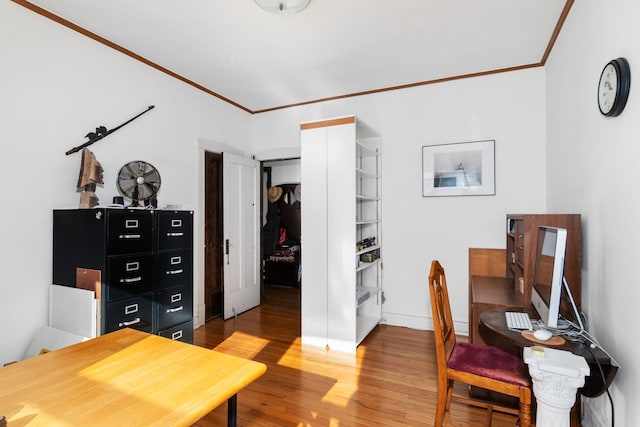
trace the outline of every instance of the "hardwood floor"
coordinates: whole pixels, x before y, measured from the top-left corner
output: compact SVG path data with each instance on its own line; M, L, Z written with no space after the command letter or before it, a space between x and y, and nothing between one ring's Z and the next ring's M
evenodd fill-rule
M195 331L194 344L265 363L268 367L265 375L238 394L238 426L329 426L334 427L357 426L432 426L436 403L436 363L432 332L384 325L379 325L359 347L356 354L352 355L300 345L300 328L299 291L292 289L271 287L261 306L226 322L216 318ZM486 411L454 402L445 418L444 426L471 426L484 425L486 418ZM226 405L222 405L194 424L199 427L226 426ZM492 427L516 426L517 417L494 412ZM460 385L459 394L466 394L464 386Z

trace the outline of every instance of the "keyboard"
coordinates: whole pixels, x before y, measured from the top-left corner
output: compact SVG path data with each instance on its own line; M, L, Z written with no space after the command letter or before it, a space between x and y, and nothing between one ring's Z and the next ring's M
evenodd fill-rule
M521 312L505 312L505 316L508 329L523 330L532 330L533 328L529 317L527 313Z

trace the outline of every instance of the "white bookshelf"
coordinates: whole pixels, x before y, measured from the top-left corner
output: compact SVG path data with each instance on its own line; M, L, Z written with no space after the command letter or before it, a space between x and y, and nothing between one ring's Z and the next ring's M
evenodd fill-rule
M381 192L381 175L380 136L355 117L351 116L301 124L301 180L306 196L302 206L302 288L301 295L302 343L320 345L344 351L354 351L359 343L380 323L382 316L382 273ZM367 247L358 247L357 242L366 238L375 238L375 243ZM361 260L368 256L372 259Z

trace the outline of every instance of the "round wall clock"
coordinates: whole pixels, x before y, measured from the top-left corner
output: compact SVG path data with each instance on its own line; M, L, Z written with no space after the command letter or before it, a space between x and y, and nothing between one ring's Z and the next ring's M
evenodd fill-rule
M611 117L618 116L624 110L630 90L630 68L626 58L617 58L609 62L604 68L599 79L598 90L598 104L600 111L604 116Z

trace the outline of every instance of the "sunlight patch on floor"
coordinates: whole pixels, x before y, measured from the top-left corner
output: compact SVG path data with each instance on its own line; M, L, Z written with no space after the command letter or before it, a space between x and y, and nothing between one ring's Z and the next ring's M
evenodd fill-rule
M323 397L322 402L342 407L346 407L358 389L361 361L364 357L365 349L360 349L357 354L343 352L307 345L302 346L299 337L288 348L278 361L279 365L326 377L340 377ZM335 376L331 374L335 372Z
M335 383L335 385L323 396L322 401L323 403L327 403L341 407L345 407L349 404L351 399L358 389L358 385L357 380L355 382L351 382L347 383L340 381Z
M270 340L262 338L252 335L237 331L235 331L225 340L220 344L214 348L214 350L234 355L248 359L252 359L264 349L269 344Z
M344 408L349 404L358 390L361 365L366 352L365 348L359 348L357 354L338 351L315 346L302 345L301 338L296 338L278 360L278 365L288 368L297 370L332 379L334 383L327 391L322 398L322 403ZM236 331L213 350L215 350L245 358L252 359L266 347L270 341L253 335ZM339 419L332 419L330 426L340 426Z

